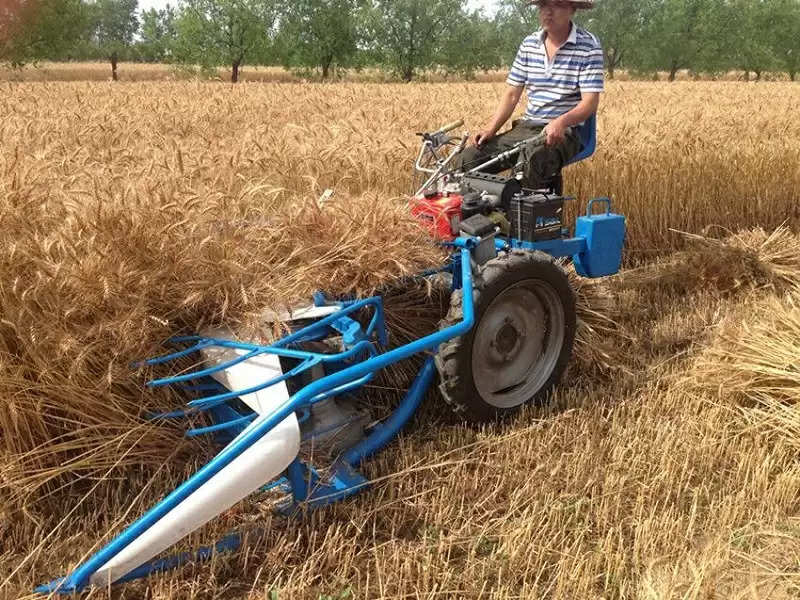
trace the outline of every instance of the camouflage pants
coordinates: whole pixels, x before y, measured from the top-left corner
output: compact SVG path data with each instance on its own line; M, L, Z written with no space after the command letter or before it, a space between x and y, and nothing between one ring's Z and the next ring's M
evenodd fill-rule
M535 150L528 156L523 156L523 178L521 182L524 187L536 189L546 186L568 161L582 149L580 139L575 128L567 128L564 142L554 146L543 146ZM454 160L455 168L467 170L475 167L512 147L519 142L535 136L543 130L544 126L530 124L522 120L516 120L511 129L490 139L479 147L469 146ZM485 172L496 173L512 168L519 158L515 156L487 168Z

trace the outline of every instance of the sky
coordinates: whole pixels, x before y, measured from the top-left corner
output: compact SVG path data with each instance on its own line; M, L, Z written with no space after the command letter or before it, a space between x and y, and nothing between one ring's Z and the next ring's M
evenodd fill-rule
M146 10L152 8L161 9L165 7L168 3L174 6L177 4L177 0L139 0L139 6L140 10ZM497 3L496 0L468 0L467 4L470 9L477 8L483 8L487 14L493 14Z

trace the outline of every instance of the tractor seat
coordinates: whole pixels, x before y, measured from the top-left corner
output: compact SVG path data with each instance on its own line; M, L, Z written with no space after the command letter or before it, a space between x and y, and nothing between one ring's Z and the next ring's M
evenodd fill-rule
M581 150L563 166L566 166L580 161L589 157L594 153L596 146L596 114L592 114L592 116L588 119L579 127L578 132L581 142Z

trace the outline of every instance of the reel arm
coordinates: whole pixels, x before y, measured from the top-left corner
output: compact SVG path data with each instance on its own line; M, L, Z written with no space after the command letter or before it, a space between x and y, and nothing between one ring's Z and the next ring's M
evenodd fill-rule
M369 482L352 468L393 439L415 411L432 381L434 371L432 357L428 358L399 408L385 421L371 430L367 436L346 451L334 465L332 485L322 483L313 468L297 460L299 438L296 414L316 402L366 381L378 370L422 352L436 351L439 345L468 332L475 323L470 250L464 247L456 256L463 288L463 319L458 323L386 352L377 353L369 340L357 340L345 353L355 362L309 383L290 396L272 398L270 411L258 415L213 459L136 521L67 576L38 587L37 592L70 594L92 585L105 586L176 566L188 560L206 558L215 552L238 547L239 538L234 536L213 547L171 558L151 561L154 556L204 524L285 470L295 501L316 505L329 503L362 490ZM308 359L304 368L328 355L285 348L293 340L300 340L316 327L331 326L347 312L353 312L371 303L381 305L380 297L343 304L341 310L322 319L269 346L243 344L235 350L251 357L246 361L235 359L226 363L229 368L258 370L258 365L251 365L251 360L284 354L304 353ZM368 328L372 337L384 338L382 306L378 306L375 317ZM200 352L224 340L190 337L184 340L193 344L191 351ZM152 359L153 364L189 354L182 350L170 356ZM269 475L265 463L284 466ZM360 360L356 354L363 353L366 344L371 346L366 358ZM251 392L252 387L245 387L240 393ZM187 378L182 375L174 378L184 382ZM327 360L342 359L342 353Z

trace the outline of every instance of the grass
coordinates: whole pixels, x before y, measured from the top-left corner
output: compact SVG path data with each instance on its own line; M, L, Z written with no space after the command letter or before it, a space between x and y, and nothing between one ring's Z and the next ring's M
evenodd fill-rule
M566 188L579 197L574 214L590 196L609 195L630 224L623 274L600 282L578 282L582 322L576 360L548 406L525 411L512 422L477 428L456 422L433 394L404 436L366 467L375 484L369 493L291 523L270 516L268 498L249 498L189 540L199 545L236 526L265 526L267 535L246 552L112 591L119 598L334 598L348 591L353 598L792 598L800 594L800 545L796 351L800 124L787 120L800 98L794 84L612 83L602 102L598 151L592 159L567 170ZM180 430L143 423L142 411L179 405L181 398L143 390L144 373L129 371L128 362L156 351L162 339L204 323L226 323L260 338L259 313L307 298L314 289L365 295L441 259L409 219L404 202L418 132L463 116L472 130L490 114L503 88L493 83L222 85L196 82L97 83L0 82L0 229L0 565L0 597L26 597L35 584L61 574L206 461L210 447L181 439ZM406 335L435 324L443 299L419 291L393 294L394 331ZM321 208L315 202L327 187L337 190L333 200ZM400 371L383 383L387 388L407 374Z

